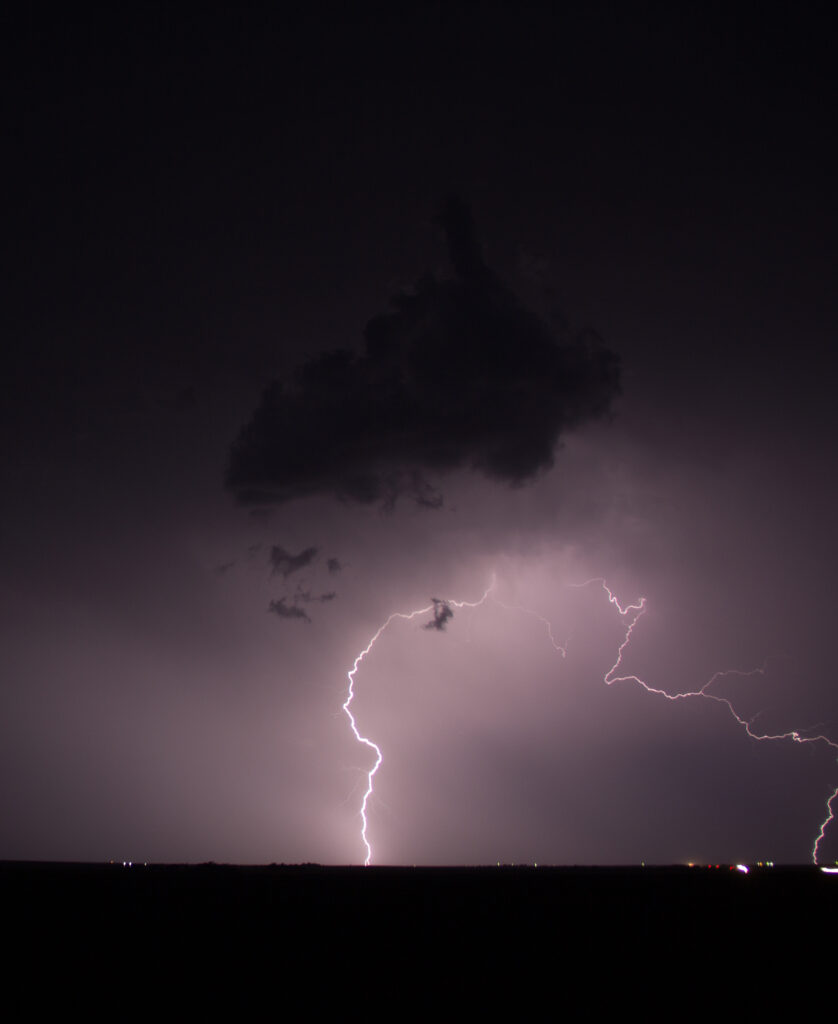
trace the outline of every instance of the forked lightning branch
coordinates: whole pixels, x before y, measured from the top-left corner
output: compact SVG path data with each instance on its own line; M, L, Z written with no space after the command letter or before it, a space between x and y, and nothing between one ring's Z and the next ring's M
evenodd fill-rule
M633 604L622 605L602 576L569 586L578 589L598 583L625 625L624 637L618 648L616 659L603 678L604 684L634 683L653 695L672 701L695 699L709 700L724 705L734 720L751 739L763 742L790 741L797 744L823 744L838 752L838 743L822 734L809 735L797 730L770 734L753 731L753 722L742 717L729 699L711 691L718 679L728 676L744 677L764 673L763 667L751 670L727 669L716 671L700 689L674 693L651 685L637 675L619 675L625 651L630 644L634 631L647 608L646 599L642 597ZM357 742L367 747L374 754L374 762L366 773L367 781L360 808L360 837L365 850L364 866L372 864L373 852L368 833L367 809L374 790L374 779L383 762L383 754L379 745L360 731L351 707L355 694L356 677L362 664L394 619L411 620L431 613L433 617L426 627L441 630L453 613L450 609L477 608L494 597L495 579L476 602L433 599L430 604L409 612L393 612L373 635L366 646L356 657L347 675L348 681L347 695L343 707ZM825 817L821 823L811 851L812 862L817 866L820 845L834 817L833 804L838 794L837 786L827 801ZM536 618L544 624L551 644L564 658L567 648L555 639L552 624L538 613L520 606L509 606L495 599L496 604L507 610L522 612Z

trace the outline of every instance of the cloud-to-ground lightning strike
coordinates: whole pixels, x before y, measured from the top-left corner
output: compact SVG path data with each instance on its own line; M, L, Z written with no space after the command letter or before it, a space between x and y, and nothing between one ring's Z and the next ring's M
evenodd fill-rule
M617 675L624 652L629 644L635 626L646 610L646 599L641 597L637 603L623 607L603 578L595 578L577 586L583 587L598 581L607 595L610 603L616 607L620 616L627 622L625 636L618 649L617 658L602 680L608 685L621 682L635 682L650 693L662 696L671 701L693 698L704 698L725 705L735 721L752 739L759 741L772 741L791 740L797 744L823 743L838 752L838 743L821 734L803 736L801 731L795 729L773 734L756 732L752 727L754 721L742 718L735 709L730 699L710 692L710 687L721 677L735 675L745 677L764 673L764 667L748 671L736 670L721 670L713 674L707 682L697 690L674 693L652 686L636 675ZM832 804L838 794L837 786L827 801L827 813L812 847L812 862L817 866L819 847L828 826L833 819Z
M730 699L711 692L711 688L718 679L728 676L746 677L764 674L764 668L749 670L728 669L718 671L699 689L673 693L650 684L638 676L618 674L634 630L647 608L645 596L633 603L622 605L603 577L596 577L579 584L568 584L576 590L598 582L626 625L624 637L618 648L616 659L602 678L608 687L616 683L634 682L650 693L672 701L703 698L726 706L731 716L750 738L759 741L773 741L790 740L798 744L823 743L838 752L838 743L821 734L807 735L796 729L774 734L755 732L752 720L744 719L736 710ZM349 682L347 698L343 705L357 741L375 752L375 763L367 774L367 785L360 812L362 822L361 837L366 849L365 867L371 863L372 849L368 839L366 809L373 790L373 779L382 762L382 753L378 745L360 733L350 707L354 694L355 677L361 664L392 621L398 618L410 620L424 614L433 613L434 617L430 624L433 628L443 628L447 615L439 626L439 607L476 608L487 600L495 588L494 578L480 599L474 602L435 600L430 604L408 613L394 613L380 626L367 645L357 656L347 675ZM565 658L567 653L567 643L561 645L555 638L551 622L535 611L518 605L510 606L495 598L495 603L509 611L519 611L534 617L544 624L551 646ZM817 866L819 849L828 827L834 819L833 803L838 795L838 785L827 801L827 812L812 848L812 862Z
M377 744L360 733L354 716L350 708L354 695L354 687L355 677L360 666L392 621L396 619L410 620L425 614L434 613L435 617L431 622L432 627L437 620L439 605L449 608L453 606L459 609L466 607L474 608L485 602L495 585L494 577L480 599L474 602L451 600L443 602L436 599L428 605L407 613L393 612L379 628L362 651L356 656L352 668L347 672L348 684L347 697L342 707L348 718L357 741L375 752L375 762L367 774L367 786L363 796L360 812L362 822L361 837L366 849L365 866L370 864L372 856L372 849L367 836L367 823L366 811L368 802L373 790L373 779L381 764L383 756L381 750Z

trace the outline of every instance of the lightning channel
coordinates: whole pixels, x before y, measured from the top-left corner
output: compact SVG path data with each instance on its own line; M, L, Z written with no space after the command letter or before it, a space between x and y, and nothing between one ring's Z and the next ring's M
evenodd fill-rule
M539 613L531 609L521 605L509 605L494 597L494 602L500 607L508 611L517 611L534 618L538 620L545 628L548 639L551 644L556 651L561 654L562 658L566 658L569 639L562 642L556 639L551 621Z
M814 842L812 850L812 858L813 864L818 865L819 846L824 837L829 824L834 820L834 814L832 804L838 794L838 787L836 787L831 796L827 802L827 814L820 827L819 833Z
M655 687L636 675L618 675L624 654L629 645L634 630L647 608L646 600L643 596L635 603L623 606L603 577L596 577L579 584L568 585L577 588L586 587L593 583L600 583L609 600L626 624L624 637L618 648L616 660L603 678L604 683L610 686L616 683L634 682L650 693L672 701L702 698L724 705L734 720L752 740L763 742L776 742L786 740L799 744L823 744L838 752L838 743L823 734L803 735L810 730L791 729L784 732L772 733L760 733L753 728L754 719L745 719L737 712L731 700L718 694L710 692L713 685L718 679L729 676L748 677L765 674L765 666L750 670L728 669L715 672L705 684L696 690L673 693L661 688ZM812 863L817 865L820 844L834 816L832 804L838 794L837 786L826 803L827 812L812 848Z
M646 597L640 597L634 603L622 604L604 577L594 577L578 584L567 584L568 588L579 589L598 583L624 624L624 634L613 663L602 678L607 687L620 683L634 683L649 693L674 702L693 699L709 700L723 705L736 723L751 739L761 742L791 741L798 744L823 744L838 752L838 743L822 733L812 734L812 730L792 729L777 733L759 732L754 727L755 718L747 719L741 716L730 699L711 691L718 679L733 676L744 678L765 674L765 666L749 670L727 669L716 671L699 689L677 692L654 686L636 674L621 674L623 658L638 624L647 609ZM360 807L361 837L366 853L364 864L368 867L374 854L368 836L367 808L374 789L374 779L383 761L382 749L371 739L361 733L351 709L358 670L392 622L397 619L408 621L427 614L435 616L428 625L432 628L443 629L448 616L440 615L440 608L476 608L482 605L494 594L496 580L494 576L478 601L437 600L409 612L394 612L386 619L355 658L352 667L347 673L348 686L346 699L342 706L357 742L369 748L374 754L374 763L367 773L367 783ZM567 640L563 644L557 640L550 620L530 608L506 604L494 596L494 603L508 611L517 611L533 617L542 623L552 647L565 658L567 654ZM812 863L818 865L819 847L835 815L833 804L838 796L838 785L826 803L826 814L812 848Z
M374 763L367 773L367 783L360 807L361 829L361 838L366 851L364 866L369 866L372 860L372 848L367 835L368 826L367 811L368 803L374 788L374 778L382 763L383 755L380 747L371 739L360 732L350 706L355 696L355 678L360 667L364 660L370 653L379 639L395 619L409 621L426 614L433 613L440 607L475 608L483 604L495 588L494 574L489 585L477 601L448 600L444 601L434 600L429 604L409 612L396 612L391 614L373 635L363 650L355 657L352 668L347 672L348 685L346 698L342 707L348 718L357 742L369 748L375 755Z

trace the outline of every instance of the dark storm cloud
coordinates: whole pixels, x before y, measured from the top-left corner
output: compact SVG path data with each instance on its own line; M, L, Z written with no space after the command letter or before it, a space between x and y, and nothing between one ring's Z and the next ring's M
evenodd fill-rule
M433 629L439 631L443 631L446 627L447 622L453 617L453 611L448 603L439 599L433 598L433 618L422 627L427 630Z
M280 574L285 578L292 574L305 568L311 564L318 554L318 549L312 546L305 549L296 555L292 555L279 545L274 545L271 549L269 557L272 574Z
M529 311L484 263L468 209L453 198L445 204L439 219L445 231L454 275L451 279L422 278L412 292L394 296L392 310L371 319L365 330L365 350L359 355L345 349L325 353L300 366L292 382L273 382L262 395L261 403L232 446L225 484L243 504L258 506L321 493L359 502L392 504L403 493L424 505L437 508L443 499L426 477L459 468L471 468L505 485L522 485L552 465L555 449L564 433L586 420L607 415L620 386L618 360L593 334L557 340L535 314Z
M343 567L338 558L334 557L330 557L327 561L328 572L333 575L341 572Z
M299 607L295 604L287 604L285 598L269 601L268 611L282 618L301 620L310 623L311 619L305 610Z

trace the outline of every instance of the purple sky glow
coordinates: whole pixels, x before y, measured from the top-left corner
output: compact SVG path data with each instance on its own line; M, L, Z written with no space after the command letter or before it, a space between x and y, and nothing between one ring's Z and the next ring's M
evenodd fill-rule
M391 613L488 597L427 629L433 613L392 621L357 668L352 714L384 755L366 811L374 864L808 862L838 782L838 691L835 684L836 197L835 70L817 23L715 15L510 12L490 4L472 19L442 7L367 20L364 12L274 24L266 15L211 15L198 24L148 9L141 24L9 16L6 67L12 183L4 199L4 369L0 377L0 565L0 859L363 863L360 810L374 754L356 741L342 707L353 662ZM675 695L711 686L758 735L825 736L824 742L756 741L720 699L665 700L631 679L605 684L628 628L597 578L624 604L647 601L617 671ZM838 824L819 841L819 863L838 861Z

